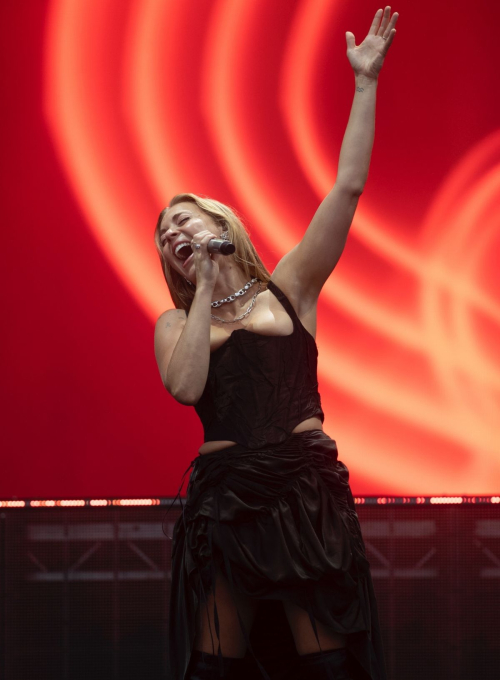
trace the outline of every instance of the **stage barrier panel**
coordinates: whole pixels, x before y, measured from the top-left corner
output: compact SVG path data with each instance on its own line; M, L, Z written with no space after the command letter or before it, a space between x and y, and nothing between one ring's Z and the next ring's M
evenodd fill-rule
M82 680L104 677L110 680L158 680L165 676L165 646L170 580L170 542L161 530L168 499L132 499L119 501L71 502L17 502L21 507L0 508L0 680ZM390 680L497 680L500 673L500 503L446 502L357 499L357 507L377 595ZM169 513L170 531L181 510L177 504Z

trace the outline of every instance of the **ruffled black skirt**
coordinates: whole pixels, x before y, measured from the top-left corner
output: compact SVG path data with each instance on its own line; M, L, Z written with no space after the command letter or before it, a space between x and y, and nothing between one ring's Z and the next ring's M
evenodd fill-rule
M251 632L243 630L255 661L255 677L284 680L296 665L298 657L280 601L287 600L308 611L315 632L315 619L346 636L348 650L371 680L386 680L375 597L359 523L349 485L349 470L337 457L336 443L321 430L312 430L291 435L284 443L267 448L249 450L239 445L197 457L193 462L183 513L174 526L172 550L172 579L169 615L168 680L184 680L194 645L198 607L204 606L218 567L228 580L232 589L263 601Z

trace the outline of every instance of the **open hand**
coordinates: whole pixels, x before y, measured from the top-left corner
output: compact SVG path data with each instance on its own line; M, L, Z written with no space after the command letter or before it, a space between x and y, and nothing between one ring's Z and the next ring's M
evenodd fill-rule
M391 15L391 9L388 5L385 10L379 9L375 14L372 24L368 33L363 42L358 46L356 46L354 33L350 32L346 32L347 48L347 56L356 75L363 75L366 77L376 79L382 67L386 55L393 40L396 33L395 25L399 16L396 12Z

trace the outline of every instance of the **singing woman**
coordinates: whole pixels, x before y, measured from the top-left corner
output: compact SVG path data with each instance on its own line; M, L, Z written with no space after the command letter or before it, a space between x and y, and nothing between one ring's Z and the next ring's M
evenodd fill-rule
M199 680L211 678L386 680L377 611L369 567L349 484L348 468L338 459L336 443L323 429L323 415L317 381L316 317L318 296L341 256L358 202L367 179L374 136L375 104L379 73L396 32L397 15L389 7L377 11L365 40L357 47L353 33L346 33L347 56L355 74L355 93L340 153L336 183L318 208L301 241L280 260L271 275L265 267L235 211L214 200L187 193L175 196L160 214L154 237L175 308L161 314L155 329L155 354L164 386L182 404L194 406L204 428L204 441L192 463L184 510L174 526L172 550L172 577L169 621L168 680ZM214 239L229 240L236 248L228 257L214 251Z

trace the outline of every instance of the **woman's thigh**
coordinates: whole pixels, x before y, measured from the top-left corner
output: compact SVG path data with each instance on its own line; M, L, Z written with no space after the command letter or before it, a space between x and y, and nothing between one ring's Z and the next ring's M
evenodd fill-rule
M241 658L245 656L247 646L245 640L238 617L236 605L249 635L258 609L258 600L250 598L236 591L234 600L228 581L219 569L216 574L215 602L218 614L221 651L225 657ZM197 625L197 634L195 642L195 648L210 654L217 654L218 644L214 619L214 598L213 591L207 596L207 604L200 602Z
M296 649L299 655L303 655L318 652L318 643L307 611L288 601L284 601L283 604L285 612L294 640ZM346 646L345 636L338 633L316 620L316 627L322 651L326 651Z

